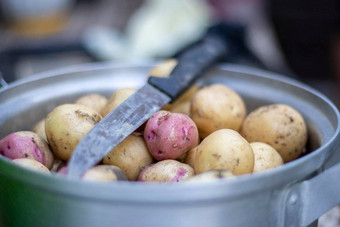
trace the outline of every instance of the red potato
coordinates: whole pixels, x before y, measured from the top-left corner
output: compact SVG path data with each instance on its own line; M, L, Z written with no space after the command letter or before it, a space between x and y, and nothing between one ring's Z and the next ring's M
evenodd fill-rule
M168 111L158 111L148 120L144 130L144 138L146 142L148 148L153 157L158 161L168 159L177 159L183 154L191 149L196 145L199 138L197 128L194 122L187 115L178 113L172 113Z
M10 159L14 159L25 158L33 159L39 162L44 165L49 169L51 169L54 161L54 157L52 152L46 141L37 134L33 132L29 131L21 131L19 132L12 133L0 140L0 154Z
M151 164L145 167L141 172L138 178L138 181L147 182L178 182L186 180L193 176L194 176L194 172L193 168L188 165L175 160L164 160L153 164Z

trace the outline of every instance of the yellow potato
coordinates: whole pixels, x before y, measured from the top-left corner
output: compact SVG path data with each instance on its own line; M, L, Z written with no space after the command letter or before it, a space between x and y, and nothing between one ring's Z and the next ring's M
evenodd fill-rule
M232 129L236 131L240 129L242 123L246 115L246 108L243 100L236 92L224 85L220 84L213 84L205 87L196 92L192 99L190 114L191 117L196 124L198 128L200 136L204 138L213 132L220 129Z
M253 172L254 164L254 154L250 145L238 132L231 129L221 129L214 132L204 139L197 147L197 151L196 157L194 163L195 173L198 174L207 171L216 169L221 171L222 169L231 171L235 175L239 175Z
M109 113L123 102L129 97L137 91L137 89L133 88L121 88L123 89L118 89L109 99L106 104L102 109L100 113L102 117L104 117Z
M185 157L183 162L189 165L193 168L195 168L194 165L195 165L195 161L198 149L197 150L198 146L197 146L193 148L188 152L187 153Z
M93 167L85 172L85 173L82 177L83 180L89 181L108 182L122 180L127 180L127 179L124 173L119 167L111 165L99 165Z
M75 104L64 104L57 107L50 113L48 115L46 119L45 126L46 135L53 152L57 156L61 159L67 161L71 156L73 151L82 138L101 120L100 114L90 108L83 105Z
M186 91L172 103L167 104L161 109L176 113L182 113L188 115L190 114L190 104L192 96L193 96L198 89L198 85L194 84ZM162 62L150 70L149 74L150 76L163 77L168 77L177 64L177 60L175 59L169 59Z
M281 156L284 162L289 162L299 157L305 150L307 139L307 128L304 120L301 114L296 110L288 105L280 104L273 104L271 105L261 106L250 113L245 120L240 131L241 135L249 142L263 142L272 146Z
M27 168L31 169L36 170L47 173L50 173L49 169L44 165L37 161L33 159L25 158L21 158L19 159L14 159L13 162L17 164L26 168Z
M254 153L255 157L255 163L253 172L259 172L276 167L282 165L283 165L283 161L279 153L271 146L265 143L259 142L252 142L250 144Z
M124 171L126 175L129 180L136 180L143 167L152 163L153 159L148 150L142 135L131 134L109 153L103 158L103 163L109 165L114 165L118 167Z
M91 94L85 95L76 100L75 104L79 104L84 105L100 113L101 111L108 101L108 99L104 96L99 94L93 93L95 94Z
M37 124L36 122L36 124L33 128L32 131L39 135L42 138L46 141L47 141L47 139L45 131L45 119L40 120Z
M186 182L205 182L212 181L224 178L231 178L235 176L230 172L232 171L221 169L223 170L212 170L201 173L196 175L189 178Z

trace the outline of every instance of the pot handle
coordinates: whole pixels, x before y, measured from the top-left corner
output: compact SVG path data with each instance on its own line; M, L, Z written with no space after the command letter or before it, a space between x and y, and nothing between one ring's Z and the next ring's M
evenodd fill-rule
M340 182L339 178L340 174L340 163L339 163L310 179L294 185L289 189L286 195L285 218L284 217L285 222L284 226L307 226L310 224L322 215L340 203Z
M8 86L7 82L6 82L0 72L0 89L4 88Z

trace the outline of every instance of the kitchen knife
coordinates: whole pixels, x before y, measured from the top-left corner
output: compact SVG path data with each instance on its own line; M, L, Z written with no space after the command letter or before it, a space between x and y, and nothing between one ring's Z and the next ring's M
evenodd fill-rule
M146 85L145 85L107 115L88 133L84 137L79 143L74 151L68 164L68 171L67 175L70 177L79 177L88 169L99 162L102 158L146 121L166 104L173 101L179 96L196 80L202 75L219 60L226 57L230 49L229 39L221 36L213 30L209 30L202 40L180 54L177 58L178 63L171 73L169 77L163 78L150 76Z

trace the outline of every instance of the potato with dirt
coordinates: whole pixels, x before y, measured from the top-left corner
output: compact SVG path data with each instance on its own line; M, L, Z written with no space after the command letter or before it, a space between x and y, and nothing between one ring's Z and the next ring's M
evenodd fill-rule
M129 180L137 180L138 176L142 169L144 167L152 163L153 163L153 158L149 152L143 137L143 135L137 133L133 133L126 138L106 155L103 159L103 163L107 165L114 165L120 168L126 175Z
M305 151L307 140L307 127L304 118L297 110L290 106L285 104L270 104L258 108L249 113L242 125L240 132L243 137L249 142L263 142L268 144L274 148L281 156L285 163L294 160L302 155Z
M135 88L121 88L114 92L109 99L106 104L102 109L100 112L101 116L104 117L123 102L137 91L137 89Z
M83 95L75 101L75 104L79 104L84 105L100 113L101 111L107 103L108 101L108 99L104 96L100 94L94 93L91 94Z
M32 129L32 131L39 135L41 137L46 141L47 141L47 139L45 131L45 119L42 119L36 123Z
M64 104L56 107L53 111L49 113L46 119L45 125L45 129L47 138L52 150L56 156L65 161L67 161L71 156L75 148L80 141L101 119L101 115L97 112L86 106L77 104Z
M253 150L255 157L255 163L253 172L259 172L279 166L283 165L283 161L282 158L278 152L271 146L265 143L259 142L252 142L250 144Z
M14 159L13 162L14 163L23 167L26 168L33 170L36 170L41 172L50 173L50 170L44 165L37 161L33 159L25 158L20 158L18 159Z
M158 162L154 164L151 164L145 167L141 172L138 178L138 181L147 182L177 182L184 181L191 177L195 174L193 168L188 165L175 160L164 160Z
M147 122L144 131L144 138L146 142L148 148L152 156L158 161L168 159L176 159L191 149L196 145L199 138L197 128L194 122L187 115L178 113L173 113L166 111L161 110L152 115Z
M98 165L91 168L85 172L81 179L88 181L105 182L109 182L123 180L127 180L127 178L125 174L119 167L111 165Z
M189 178L186 182L191 182L189 183L195 182L199 182L197 183L204 182L209 182L225 178L233 178L234 176L231 172L231 171L223 169L219 169L221 170L210 170L196 175Z
M18 131L20 132L15 132L8 135L0 140L0 154L10 159L17 159L24 158L33 159L39 162L44 165L49 169L51 169L54 161L54 157L52 152L46 141L37 134L33 132L29 131Z
M250 173L252 173L254 166L254 154L252 149L250 145L237 131L230 129L221 129L214 132L204 139L197 147L197 153L194 162L195 173L198 174L211 170L217 169L218 170L222 170L222 169L231 171L235 175L240 175Z
M244 102L240 95L233 90L226 86L222 84L213 84L202 88L196 92L192 99L190 110L190 116L197 126L201 137L204 138L215 131L222 129L232 129L238 132L246 115L246 107Z

